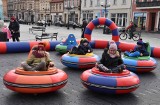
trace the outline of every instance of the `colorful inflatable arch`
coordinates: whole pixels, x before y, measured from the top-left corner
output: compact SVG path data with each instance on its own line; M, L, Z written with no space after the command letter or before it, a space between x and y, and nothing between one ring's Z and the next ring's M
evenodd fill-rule
M88 39L90 42L91 40L91 36L92 30L93 30L95 26L101 25L105 25L109 27L112 31L112 40L116 41L117 43L119 40L118 28L114 22L106 18L102 17L101 18L97 18L97 19L91 21L87 26L85 30L84 37Z
M87 26L85 30L84 37L88 39L90 42L91 41L91 43L91 46L94 48L106 48L104 47L108 46L108 41L106 40L92 40L92 42L91 39L91 35L92 31L94 28L95 27L99 25L105 25L109 27L112 32L112 40L114 40L117 44L118 48L119 48L123 51L130 51L130 49L134 49L136 46L136 44L131 43L119 42L119 38L118 29L115 23L112 21L106 18L102 17L98 18L94 20L91 21ZM151 56L160 58L160 47L151 47Z

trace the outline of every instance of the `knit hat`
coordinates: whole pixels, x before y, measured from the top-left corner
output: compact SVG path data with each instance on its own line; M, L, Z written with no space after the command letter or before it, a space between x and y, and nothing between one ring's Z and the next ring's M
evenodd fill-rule
M44 47L47 46L47 42L39 42L38 45L44 45Z
M89 42L86 38L82 38L80 42L80 44L86 43L90 43Z
M143 45L143 43L142 39L139 39L137 43L137 45Z
M3 27L5 27L6 29L7 25L5 22Z
M109 49L112 49L117 50L117 45L115 43L111 43L109 47Z
M109 45L114 44L115 44L115 41L113 40L112 39L109 43Z

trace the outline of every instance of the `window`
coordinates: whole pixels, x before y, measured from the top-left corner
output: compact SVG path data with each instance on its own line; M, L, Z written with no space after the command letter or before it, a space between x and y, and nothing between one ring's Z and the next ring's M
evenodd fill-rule
M84 0L84 7L86 7L86 0Z
M72 6L76 7L75 6L74 3L76 2L73 0L72 2Z
M59 8L61 11L62 8L61 4L59 4Z
M53 11L56 11L56 8L54 3L53 6Z
M93 0L90 0L90 5L92 8L93 4Z
M122 4L126 4L126 0L123 0L122 3Z
M116 5L117 4L117 0L114 0L113 3L113 5Z
M117 26L124 27L126 26L127 20L127 13L119 13L115 14L111 14L111 20L114 21L115 24L116 22Z
M79 0L77 0L77 4L75 5L79 6L80 4L79 5Z
M100 6L100 0L97 0L97 6Z
M32 4L29 4L29 8L32 9Z
M56 4L56 11L58 11L58 4Z

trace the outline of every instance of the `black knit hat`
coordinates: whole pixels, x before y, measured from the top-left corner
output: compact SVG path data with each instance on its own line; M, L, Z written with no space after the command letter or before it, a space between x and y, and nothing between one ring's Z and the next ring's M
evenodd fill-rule
M143 45L143 43L142 39L139 39L137 43L137 45Z
M89 42L86 38L82 38L80 42L81 44L84 43L89 43Z

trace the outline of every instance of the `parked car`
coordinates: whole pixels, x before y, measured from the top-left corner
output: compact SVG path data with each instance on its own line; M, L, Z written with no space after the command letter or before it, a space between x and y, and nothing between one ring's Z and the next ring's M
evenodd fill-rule
M6 17L4 17L4 22L10 22L10 18Z
M56 26L61 26L59 27L65 26L65 23L62 21L58 21L53 24Z
M72 27L73 27L74 24L77 29L77 27L80 28L81 26L81 25L73 21L69 21L69 26ZM66 25L67 28L68 24L68 22Z
M22 19L20 19L18 20L19 24L24 24L25 21Z
M38 26L42 26L46 24L46 25L50 25L49 24L46 20L46 23L45 20L39 20L37 23Z

